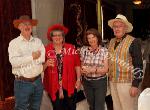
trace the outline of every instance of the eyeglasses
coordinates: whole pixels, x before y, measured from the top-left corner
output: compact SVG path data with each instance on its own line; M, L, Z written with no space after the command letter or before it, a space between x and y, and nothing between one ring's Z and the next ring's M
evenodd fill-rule
M111 27L114 29L126 27L123 25L119 25L117 26L118 25Z
M52 35L52 37L62 37L62 34L55 34L57 35Z

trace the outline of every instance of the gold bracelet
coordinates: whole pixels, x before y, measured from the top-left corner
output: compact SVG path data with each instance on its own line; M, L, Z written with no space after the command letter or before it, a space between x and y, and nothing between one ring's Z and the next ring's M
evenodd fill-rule
M77 81L81 81L81 78L77 78Z

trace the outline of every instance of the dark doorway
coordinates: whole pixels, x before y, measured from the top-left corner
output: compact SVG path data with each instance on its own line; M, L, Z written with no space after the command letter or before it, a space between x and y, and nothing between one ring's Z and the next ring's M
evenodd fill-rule
M133 20L134 30L133 31L134 37L141 38L143 39L141 40L144 40L150 37L150 9L134 9L133 12Z
M104 40L108 39L109 40L113 37L113 33L112 29L108 26L108 20L115 18L116 14L116 7L112 5L105 2L101 2L104 4L102 4L103 14L103 24L104 28L103 26L104 32Z

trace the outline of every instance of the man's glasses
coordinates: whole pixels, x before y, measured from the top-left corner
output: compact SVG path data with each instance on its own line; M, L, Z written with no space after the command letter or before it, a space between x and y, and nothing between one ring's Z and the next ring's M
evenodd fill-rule
M118 25L112 27L113 29L122 28L125 26L123 25L119 25L117 26Z

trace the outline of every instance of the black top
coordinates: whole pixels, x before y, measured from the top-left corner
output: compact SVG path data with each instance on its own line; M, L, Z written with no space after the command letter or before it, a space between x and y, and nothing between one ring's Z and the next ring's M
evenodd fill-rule
M145 49L144 47L143 59L147 61L145 62L150 62L150 57L149 59L150 53L150 38L148 38L146 42Z
M137 87L138 87L140 82L142 81L143 73L143 62L142 58L141 45L139 40L138 39L134 39L129 48L129 52L132 58L132 62L134 69L134 77L132 82L132 86ZM119 44L126 36L124 36L120 42L116 42L115 45L114 49L116 49L116 48Z

